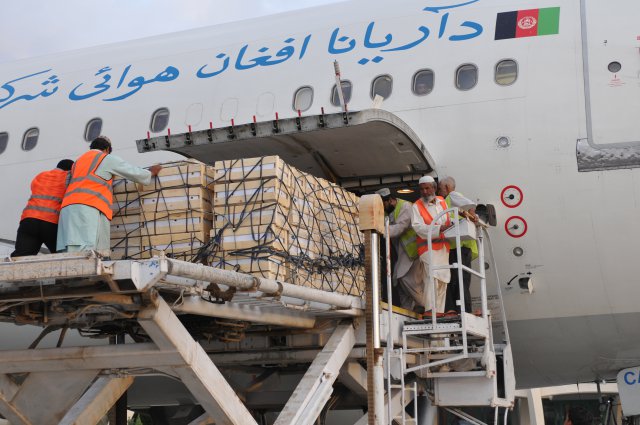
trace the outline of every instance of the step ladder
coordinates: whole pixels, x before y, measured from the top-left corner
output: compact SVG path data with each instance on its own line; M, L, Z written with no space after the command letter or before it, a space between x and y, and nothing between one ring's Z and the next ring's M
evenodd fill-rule
M387 416L398 423L405 425L418 425L417 421L418 415L418 386L415 380L410 384L405 381L404 359L405 359L403 348L391 350L386 357L388 359L387 370L387 380L389 387L387 394ZM400 404L401 408L399 412L394 415L392 411L392 398L394 394L394 390L400 392ZM411 416L408 415L405 408L413 399L414 403ZM394 377L392 371L392 363L396 364L397 377Z
M404 392L408 391L405 381L407 374L413 374L425 382L425 388L433 405L445 408L466 415L460 408L485 406L497 409L505 407L505 413L513 407L515 396L515 381L511 350L500 289L498 291L505 335L505 343L496 343L494 339L492 321L487 302L483 227L479 226L480 230L475 238L479 247L478 270L474 270L463 265L459 262L451 265L435 266L429 261L431 299L435 301L434 271L449 268L452 273L457 273L460 287L460 314L440 317L436 314L423 320L407 320L402 327L402 348L394 349L390 333L388 340L386 354L388 358L387 366L390 370L394 360L400 362L401 380L397 386L389 382L388 394L394 387ZM471 273L480 280L481 309L478 315L465 311L463 284L463 272ZM454 217L452 230L446 232L456 241L457 259L461 259L461 229L458 208L453 207L434 217L433 223L437 223L439 218L449 214ZM408 418L403 408L400 416L392 418L399 424L417 424L417 407L412 418ZM387 279L388 293L391 294L391 279L388 271ZM432 255L432 238L428 238L428 254ZM387 244L388 265L390 256L390 248ZM434 229L430 226L429 235Z

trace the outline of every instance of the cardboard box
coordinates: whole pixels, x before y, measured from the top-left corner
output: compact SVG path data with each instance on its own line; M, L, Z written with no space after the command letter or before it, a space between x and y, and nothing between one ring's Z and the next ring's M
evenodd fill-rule
M133 247L121 248L117 247L111 249L111 260L132 259L146 259L152 257L152 252L148 251L141 247Z
M262 180L274 178L286 181L291 181L292 169L277 156L267 156L265 157L220 161L218 161L214 164L215 172L214 176L217 183L228 182L234 182L256 180Z
M212 201L214 208L229 205L247 205L265 203L277 203L288 209L291 201L287 188L291 181L283 181L275 178L271 178L267 180L252 180L237 182L218 182L214 187L213 197Z
M145 258L150 258L150 253L145 253L145 248L143 245L141 236L129 236L118 238L111 237L111 258L115 260L119 259L128 258L138 259Z
M144 213L154 213L158 211L169 211L173 212L184 211L192 211L211 212L210 193L208 190L201 187L188 187L190 188L164 189L160 191L146 194L141 196L141 205Z
M182 233L151 235L142 236L142 242L143 246L153 247L152 248L165 250L173 246L185 246L187 245L199 247L208 241L208 237L205 237L202 232L184 232Z
M252 210L246 210L239 205L224 207L214 207L214 228L219 230L224 227L230 227L234 228L244 226L267 225L272 224L281 228L285 226L288 220L281 207L275 203L262 208L256 208Z
M207 189L211 189L214 183L215 169L210 166L194 160L188 160L165 164L156 177L154 177L149 185L138 185L138 191L145 194L162 190L179 189L187 187L201 187Z
M127 193L138 193L138 185L135 183L126 179L122 178L118 176L115 176L112 183L113 194L115 195Z
M112 208L114 215L132 215L139 214L141 210L141 205L138 192L134 193L130 193L120 194L114 195L113 199Z
M212 265L227 270L231 270L249 274L259 277L269 279L286 281L289 277L290 271L287 265L283 261L267 257L263 257L253 258L241 256L226 256L224 259L216 258Z
M220 242L220 248L224 251L234 251L260 247L266 249L272 249L278 251L286 252L289 245L289 236L288 232L273 226L263 225L261 226L253 226L241 227L237 229L228 228L214 233L213 229L210 236Z
M202 233L201 239L208 238L212 225L212 221L207 219L204 215L196 212L182 212L178 213L171 213L166 217L159 218L155 220L149 220L144 223L143 235L159 235L185 233Z
M110 229L110 236L112 240L130 237L138 237L142 235L141 230L143 225L140 221L140 216L117 216L112 219Z

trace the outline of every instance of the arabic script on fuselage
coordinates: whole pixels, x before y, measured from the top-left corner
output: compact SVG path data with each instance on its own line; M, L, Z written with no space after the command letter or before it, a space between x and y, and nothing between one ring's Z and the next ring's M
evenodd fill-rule
M415 31L415 38L402 39L384 30L384 25L373 21L362 27L359 34L354 34L340 27L336 27L323 37L312 34L285 38L279 46L245 44L234 51L213 52L212 59L190 71L197 79L210 79L232 71L240 72L279 65L287 62L302 61L310 48L326 48L326 52L334 59L351 59L361 66L382 62L387 56L409 51L433 39L457 42L474 39L483 33L483 27L480 23L463 19L456 19L452 12L481 0L469 0L458 3L439 6L427 6L422 9L423 15L431 25L419 25ZM137 71L134 63L119 67L104 66L84 81L64 81L53 68L42 70L11 79L0 86L0 109L21 101L30 102L37 99L65 93L69 100L76 102L94 98L106 102L122 101L149 87L159 86L176 80L182 75L177 66L169 65L151 75ZM65 90L60 90L64 82Z

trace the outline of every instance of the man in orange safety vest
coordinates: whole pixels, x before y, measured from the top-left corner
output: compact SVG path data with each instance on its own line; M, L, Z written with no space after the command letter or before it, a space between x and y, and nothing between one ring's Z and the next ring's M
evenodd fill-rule
M51 253L56 253L56 244L57 230L62 200L66 189L69 172L73 164L73 160L66 159L59 161L55 169L41 172L31 181L31 195L26 206L23 211L17 233L15 248L10 257L18 257L38 254L43 244L48 248Z
M435 286L435 299L433 299L429 273L429 265L438 266L447 266L449 262L449 244L444 237L444 231L452 226L449 214L439 215L448 208L444 199L435 195L436 191L436 182L432 176L422 176L419 181L420 193L421 197L414 203L412 210L412 226L417 235L418 254L422 265L422 287L425 311L435 309L438 314L444 312L447 285L450 280L450 270L446 268L433 271L433 282ZM431 254L429 250L428 237L431 237ZM428 230L433 223L431 235Z
M75 252L93 250L104 256L110 256L110 222L112 218L112 209L113 199L112 186L113 176L117 175L140 184L150 184L152 177L157 175L162 167L158 165L151 166L149 170L134 166L115 155L111 155L112 149L111 141L106 136L100 136L92 141L89 151L79 157L72 168L69 183L62 203L57 242L58 251Z

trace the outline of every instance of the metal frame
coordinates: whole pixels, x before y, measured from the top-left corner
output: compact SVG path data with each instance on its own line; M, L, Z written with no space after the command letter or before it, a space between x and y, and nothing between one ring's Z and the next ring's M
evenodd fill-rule
M411 127L396 116L381 109L369 109L361 111L324 113L304 116L282 116L273 120L240 124L226 123L220 127L212 127L207 129L184 133L169 134L137 140L136 143L139 153L166 150L179 153L205 162L229 159L238 159L240 155L258 156L278 154L290 164L299 168L306 168L310 163L314 164L314 174L336 180L345 187L366 187L370 189L381 184L380 178L384 177L385 184L390 181L388 177L378 174L370 177L378 182L368 182L367 172L360 173L361 177L353 177L350 172L338 177L335 171L336 166L323 153L322 145L311 150L298 140L308 133L319 131L357 129L358 125L383 124L391 126L394 135L406 138L406 146L410 147L415 159L400 163L392 169L381 172L386 175L396 176L395 182L407 181L403 176L411 175L410 182L416 182L422 174L432 173L435 168L435 162ZM283 144L271 145L272 140L280 140L295 150L302 149L300 154L289 156L282 149ZM409 162L413 165L411 170L406 170ZM233 148L227 152L226 147ZM390 151L398 154L397 150Z
M459 215L458 208L453 207L445 210L435 217L429 227L427 240L429 260L428 278L431 297L431 312L435 311L435 293L434 270L451 269L458 274L458 283L460 287L460 314L458 319L439 320L436 314L432 314L430 319L411 323L405 323L402 334L402 348L394 350L393 344L387 344L387 366L390 370L391 359L395 357L401 360L402 377L400 385L388 385L388 391L395 387L405 392L404 374L415 372L424 378L433 379L432 397L435 405L454 407L488 405L496 408L496 422L499 407L511 407L515 396L515 389L510 348L507 335L507 344L495 346L492 333L491 316L488 310L486 280L484 261L484 237L482 231L478 232L477 237L479 249L479 270L475 271L459 262L451 265L435 266L432 260L433 244L432 239L435 223L446 214L451 214L458 258L461 258L461 245ZM463 271L471 273L480 279L480 287L482 308L480 318L465 311L463 284ZM483 370L433 372L432 368L469 358L482 359L484 366ZM496 352L504 357L505 384L506 396L500 399L497 394ZM479 342L484 348L483 352L469 353L468 345L475 341ZM458 410L446 408L456 415L477 424L482 423ZM409 363L408 355L418 359L412 367ZM415 338L422 338L422 346L415 347ZM408 420L403 412L399 418L404 425ZM451 338L457 339L460 343L452 346ZM389 383L391 374L389 369L387 375ZM434 340L442 341L434 345ZM412 339L413 347L408 345ZM386 232L388 236L388 222Z
M321 412L329 397L342 365L351 355L357 338L351 318L362 315L362 300L356 297L312 289L165 258L136 261L104 261L92 252L31 257L0 263L0 301L63 302L81 297L96 298L116 306L121 302L137 311L136 320L153 342L122 345L52 348L0 351L0 413L16 424L90 423L102 417L132 383L135 376L154 369L178 377L207 412L195 423L256 424L255 420L209 356L178 319L176 312L242 320L290 328L314 329L317 316L335 319L344 318L345 323L338 325L322 350L314 356L309 369L283 411L278 423L312 423ZM200 299L210 282L239 289L237 303L212 304ZM172 306L159 295L158 290L180 295ZM29 373L19 385L10 376L17 373ZM36 405L44 399L50 400L45 410Z
M331 395L333 384L338 376L340 369L346 360L355 343L355 336L352 324L348 323L338 326L320 354L316 357L276 420L275 425L310 425L315 422Z

